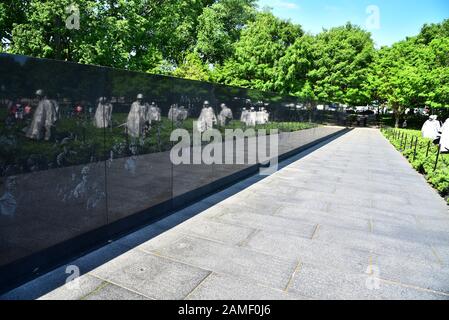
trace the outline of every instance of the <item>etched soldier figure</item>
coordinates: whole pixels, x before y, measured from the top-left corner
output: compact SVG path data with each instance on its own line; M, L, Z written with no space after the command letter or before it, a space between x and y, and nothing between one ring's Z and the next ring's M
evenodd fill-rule
M197 122L197 127L198 131L202 133L209 129L213 129L213 125L217 123L217 119L215 113L213 109L210 105L208 101L204 101L202 110Z
M57 119L57 112L55 104L50 101L45 95L43 90L40 89L36 91L36 95L39 101L38 105L34 114L33 119L30 126L27 131L26 136L31 139L39 140L43 138L48 141L51 136L51 129Z
M218 118L220 126L226 126L233 118L232 110L231 109L227 107L225 103L222 103L221 106L221 110L219 115Z
M98 128L106 128L111 126L112 124L112 112L113 108L112 104L108 102L106 97L102 97L99 99L99 103L95 113L95 119L94 117L95 126Z
M13 194L14 194L16 183L15 177L13 176L9 176L6 181L4 194L0 197L0 215L10 216L10 217L14 216L15 213L17 208L17 202Z
M127 118L127 127L128 133L131 137L135 138L140 137L144 133L145 125L145 119L148 107L148 105L144 103L144 99L143 94L138 94L136 101L132 103L130 111Z

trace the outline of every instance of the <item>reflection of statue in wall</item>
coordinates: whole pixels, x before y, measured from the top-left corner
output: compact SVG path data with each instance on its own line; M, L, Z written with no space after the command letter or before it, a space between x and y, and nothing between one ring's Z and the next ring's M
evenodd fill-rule
M53 99L49 101L53 104L53 106L55 114L55 121L60 118L59 115L60 108L59 105L56 100Z
M243 108L242 111L240 119L240 121L246 125L248 121L249 111L245 108Z
M133 102L129 113L127 119L127 126L128 134L132 137L136 138L140 136L144 133L146 112L148 108L148 105L144 103L144 98L142 94L137 94L137 101Z
M172 104L170 107L168 114L168 118L173 122L174 121L176 121L177 116L178 112L178 108L176 104Z
M10 123L23 120L24 116L24 107L21 102L21 99L17 99L14 101L9 101L7 109L8 109L8 116L5 122Z
M64 166L66 163L68 158L69 158L72 156L77 154L78 153L72 150L69 150L67 146L65 144L63 147L63 151L57 155L56 160L56 164L59 166Z
M33 119L30 126L27 131L26 136L31 139L41 140L44 136L45 140L49 140L51 136L51 129L57 119L56 114L56 109L55 104L50 101L44 94L43 90L40 89L36 91L36 95L39 101L38 105L34 114Z
M231 109L227 107L225 103L222 103L221 106L221 110L218 116L218 118L220 126L226 126L233 118L232 110Z
M146 117L146 121L148 121L151 126L152 121L153 122L157 122L161 121L161 111L159 107L154 103L156 102L152 102L150 106L148 107Z
M0 197L0 215L11 216L12 216L16 213L17 203L13 194L15 188L16 180L15 182L15 177L11 176L9 178L8 176L5 186L5 190L4 194Z
M186 120L188 116L188 112L184 106L180 106L178 110L178 113L176 119L178 122L182 122Z
M182 123L182 122L186 120L188 116L188 112L184 106L182 106L178 107L176 104L172 104L169 110L168 117L171 121L175 123L176 126L180 126Z
M112 112L113 108L112 104L108 102L106 97L102 97L99 99L99 103L95 113L95 119L94 123L97 128L106 128L111 126L112 124Z
M246 125L248 126L252 126L252 127L256 125L257 121L257 114L254 108L255 107L251 107L247 115L246 120Z
M213 125L217 123L217 119L214 112L213 108L210 105L208 101L204 101L202 110L197 123L197 128L199 132L204 132L209 129L213 129Z
M263 108L265 107L261 107L256 113L256 124L265 124L267 123L269 119L269 115L267 111Z

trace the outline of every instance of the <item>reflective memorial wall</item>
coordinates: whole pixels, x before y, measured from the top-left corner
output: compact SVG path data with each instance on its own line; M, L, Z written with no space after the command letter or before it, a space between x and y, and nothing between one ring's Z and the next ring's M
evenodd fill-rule
M17 278L31 274L34 270L47 267L61 257L79 252L85 246L106 240L134 224L142 223L173 210L213 191L243 175L256 172L258 165L253 163L225 163L226 150L222 141L196 141L192 139L183 142L183 150L189 150L191 163L173 164L169 153L178 141L171 141L170 136L175 129L185 129L191 134L211 128L218 129L223 138L227 129L278 129L279 154L286 154L342 130L338 127L321 126L322 123L344 124L344 117L340 112L311 110L295 98L259 91L147 74L15 55L0 54L0 288ZM215 142L222 150L219 162L210 164L204 163L192 164L196 148L205 146ZM254 138L234 139L232 145L235 155L241 152L248 159L248 146ZM237 149L237 142L243 143L244 149Z

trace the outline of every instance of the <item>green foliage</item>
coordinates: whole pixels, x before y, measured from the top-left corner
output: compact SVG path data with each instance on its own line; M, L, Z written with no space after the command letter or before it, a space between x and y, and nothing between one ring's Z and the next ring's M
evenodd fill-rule
M189 53L185 58L184 62L176 69L174 70L173 75L177 77L194 80L205 81L210 81L210 71L207 66L203 63L201 59L197 53Z
M423 107L425 105L432 107L449 107L449 89L447 84L449 79L449 28L449 20L442 22L444 23L425 26L419 35L397 43L390 47L384 47L378 52L369 76L367 85L375 99L388 104L393 110L396 116L396 127L399 123L399 119L407 108Z
M440 153L437 167L435 168L436 159L438 150L438 146L433 145L429 139L422 138L419 130L396 129L394 132L392 129L386 129L382 131L388 140L409 160L411 164L416 170L425 175L430 184L434 186L442 196L449 196L449 155ZM415 150L415 144L416 146L416 153Z
M363 84L366 80L369 68L374 56L374 45L369 33L349 23L345 26L331 29L318 34L315 52L315 68L308 74L314 81L314 90L319 100L324 101L342 102L351 105L364 105L370 102L370 96L364 89Z
M63 59L77 62L97 64L144 71L153 70L163 59L174 62L182 61L185 51L195 45L196 30L198 22L198 18L204 7L213 1L207 0L170 0L166 1L160 0L70 0L46 1L30 0L25 19L19 21L13 26L11 52L47 58ZM73 3L80 9L80 30L69 30L65 24L68 14L65 7Z
M344 103L352 106L368 104L375 100L393 110L398 124L406 108L429 106L433 108L449 107L449 19L437 24L424 25L419 34L390 46L375 51L370 33L349 23L343 26L323 31L316 35L304 34L300 26L278 18L267 10L259 11L255 0L5 0L0 3L0 37L2 41L2 51L39 57L94 64L215 82L294 95L304 100L309 108L313 108L320 102ZM80 10L80 30L70 29L65 26L70 13L65 9L74 3Z
M297 39L293 45L288 48L286 54L279 60L276 84L276 89L284 93L288 93L298 96L307 101L321 101L345 103L351 105L362 105L370 102L371 96L364 84L367 80L369 69L375 54L374 47L370 34L351 24L345 26L324 31L315 37L307 34Z
M234 51L234 43L239 39L242 27L250 21L253 21L255 16L255 0L222 0L215 3L209 7L204 8L203 12L199 17L197 36L196 50L200 53L204 61L210 63L216 63L220 64L233 55Z
M289 46L293 44L297 38L303 34L301 27L275 17L271 12L262 12L257 14L255 21L249 23L243 30L240 38L235 45L235 53L233 57L225 62L223 66L216 69L215 75L215 79L219 82L227 84L264 90L273 90L275 86L276 76L276 66L278 62L285 54Z
M445 38L449 37L449 19L447 19L441 23L437 24L431 23L433 24L425 24L422 28L417 38L418 42L425 44L428 44L437 38Z

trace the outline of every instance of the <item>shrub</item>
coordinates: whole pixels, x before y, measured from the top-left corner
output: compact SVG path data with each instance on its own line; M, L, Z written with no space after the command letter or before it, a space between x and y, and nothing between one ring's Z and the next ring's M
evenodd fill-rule
M398 129L381 129L384 135L396 149L400 151L409 161L414 169L423 174L431 185L444 197L449 197L449 155L445 154L440 154L436 168L435 167L436 159L438 151L438 146L436 146L428 139L422 138L420 130ZM449 204L449 198L447 200Z

